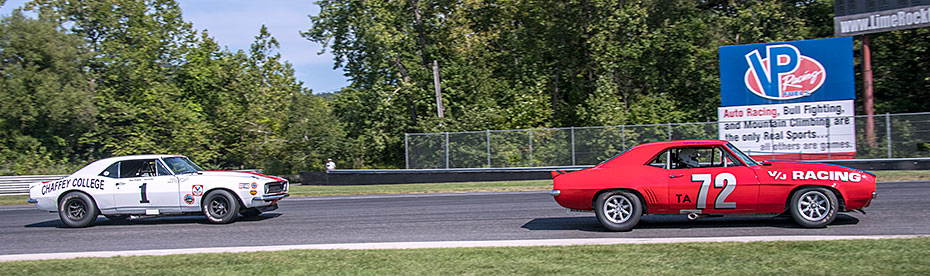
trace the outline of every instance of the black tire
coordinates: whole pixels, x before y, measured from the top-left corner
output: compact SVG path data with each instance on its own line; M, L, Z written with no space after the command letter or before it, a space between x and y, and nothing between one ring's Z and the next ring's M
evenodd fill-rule
M122 222L127 221L130 217L130 215L104 215L108 220L116 222Z
M807 228L820 228L825 227L829 224L836 218L838 202L836 195L831 191L824 188L814 187L808 187L799 190L793 194L789 202L791 217L801 226Z
M614 191L602 193L596 198L595 211L598 220L608 231L629 231L637 224L641 217L642 213L642 205L638 197L632 193L621 191ZM619 205L620 208L614 207Z
M99 214L97 207L93 199L86 194L79 192L69 192L60 199L58 208L59 212L59 216L61 220L66 226L75 228L86 227L93 224Z
M202 209L208 220L212 223L222 224L234 222L239 213L240 207L239 203L236 197L226 190L215 190L206 195L202 203Z
M241 211L241 214L245 217L255 217L259 216L262 212L256 208L249 208Z

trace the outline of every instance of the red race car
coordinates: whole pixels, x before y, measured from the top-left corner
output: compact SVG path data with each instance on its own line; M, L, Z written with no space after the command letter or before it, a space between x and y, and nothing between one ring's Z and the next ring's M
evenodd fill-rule
M637 146L591 168L568 173L564 171L552 171L553 189L550 193L561 206L572 210L587 211L593 210L602 225L610 231L628 231L636 225L643 214L687 214L690 219L711 216L737 214L790 214L797 223L804 227L824 227L834 220L838 211L860 210L869 206L876 193L875 175L869 172L830 164L795 162L757 162L726 141L712 140L688 140L649 143Z

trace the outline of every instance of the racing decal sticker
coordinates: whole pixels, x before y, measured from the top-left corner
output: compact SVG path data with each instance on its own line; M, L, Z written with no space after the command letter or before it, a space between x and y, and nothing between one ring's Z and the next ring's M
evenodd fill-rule
M43 184L41 191L42 195L66 188L69 186L77 188L87 188L91 189L104 190L105 185L104 180L100 179L84 178L76 178L72 179L64 179L56 181Z
M239 183L238 186L239 189L249 189L250 185L249 183Z
M202 196L203 192L203 185L193 185L192 188L192 195L195 196Z
M769 176L773 177L773 179L778 180L786 180L787 176L787 175L782 173L778 171L769 171L767 172Z
M252 195L256 195L257 193L257 191L255 190L251 190L250 193Z
M861 182L862 175L854 172L836 171L792 171L792 180L826 180L848 182Z
M184 197L184 200L186 204L191 205L195 201L194 197L190 194L186 194Z
M862 177L861 173L842 171L792 171L791 176L792 180L825 180L847 182L852 182L856 183L861 181ZM787 180L788 174L778 171L767 171L767 174L775 180Z
M711 181L714 181L713 188L723 188L716 198L714 204L714 209L731 209L736 208L735 202L726 202L727 197L733 192L737 185L736 177L730 173L721 173L714 178L713 178L711 174L692 174L692 182L702 182L699 192L696 205L696 209L705 209L707 204L707 196Z
M251 184L251 188L254 189L258 188L257 187L257 183L256 182L252 182Z

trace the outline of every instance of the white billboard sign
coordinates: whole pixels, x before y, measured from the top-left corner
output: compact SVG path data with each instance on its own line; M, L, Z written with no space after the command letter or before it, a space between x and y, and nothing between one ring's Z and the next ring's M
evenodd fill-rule
M852 154L856 152L854 105L852 99L831 101L738 106L718 107L719 137L732 143L741 149L752 155L773 154L771 155L796 154L814 155L825 154Z

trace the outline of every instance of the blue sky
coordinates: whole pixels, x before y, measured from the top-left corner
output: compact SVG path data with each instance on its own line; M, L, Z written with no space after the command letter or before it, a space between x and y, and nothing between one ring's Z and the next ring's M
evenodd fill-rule
M307 15L319 13L319 7L310 0L278 0L258 1L236 0L178 0L185 20L193 23L197 30L205 30L221 45L227 46L231 51L247 50L257 34L262 24L266 25L271 33L280 43L280 52L283 59L288 61L294 66L297 79L303 82L304 87L312 89L314 93L333 92L349 84L341 69L333 70L333 58L329 53L318 55L323 46L300 37L299 32L309 29L311 23ZM15 8L21 6L27 0L8 0L0 9L0 14L7 15Z

